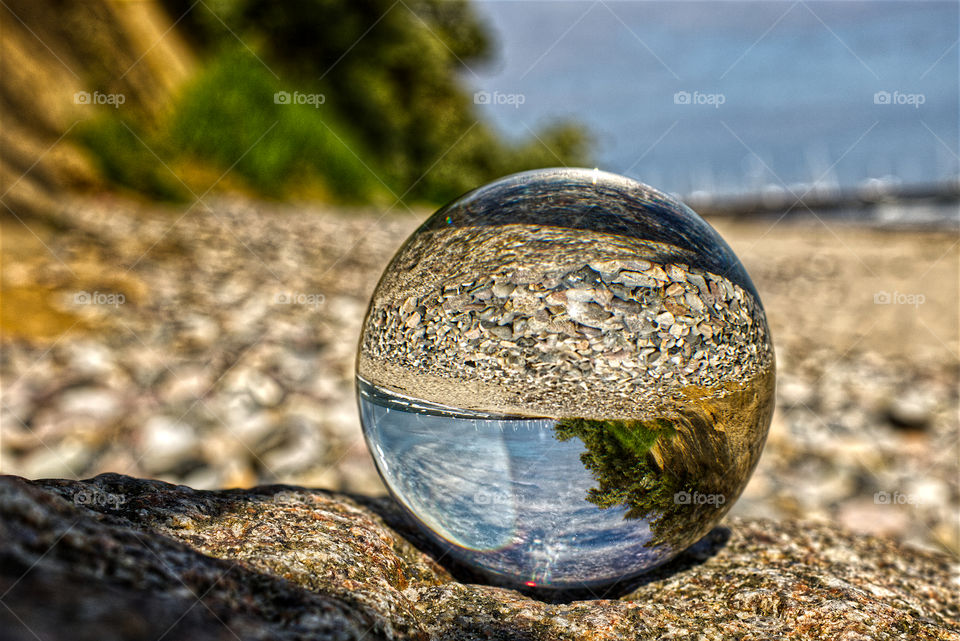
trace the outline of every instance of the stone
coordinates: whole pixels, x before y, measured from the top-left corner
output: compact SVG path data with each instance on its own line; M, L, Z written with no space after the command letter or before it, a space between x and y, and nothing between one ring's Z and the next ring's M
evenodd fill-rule
M654 319L661 328L667 328L673 325L675 320L674 316L671 312L667 311L660 314Z
M785 381L778 385L778 402L781 406L786 408L809 407L813 406L816 401L816 391L813 385L802 379L793 377L786 377Z
M111 390L99 387L84 387L67 390L59 396L59 410L68 415L75 415L80 414L103 421L107 421L115 418L122 412L122 404L116 393Z
M935 404L930 398L915 390L911 390L895 397L890 404L887 414L890 422L896 427L911 430L922 430L928 427L932 420Z
M157 387L158 393L165 402L172 404L185 404L188 406L204 396L212 387L214 382L208 367L198 364L184 366L174 370L167 371L163 374Z
M393 501L282 485L210 492L111 474L84 481L32 481L0 476L0 586L4 598L0 618L3 639L117 639L153 641L157 639L428 639L631 640L662 639L890 639L957 640L960 629L960 603L956 563L944 554L913 549L881 538L854 535L825 523L730 519L673 561L636 582L603 591L523 592L485 584L426 544Z
M255 370L252 370L246 373L246 382L247 388L252 398L260 405L264 407L273 407L279 404L282 400L284 396L284 390L274 378L268 375Z
M499 298L505 298L509 296L515 290L515 285L508 283L497 283L492 286L492 291L495 296Z
M147 421L143 428L141 436L141 464L143 468L152 473L160 473L165 472L177 466L197 453L199 449L199 440L194 429L191 425L167 416L154 416Z
M217 339L220 335L220 329L219 325L215 319L208 316L192 314L181 321L182 328L180 332L178 338L186 343L189 347L202 349L210 347Z
M655 287L658 285L658 281L642 273L624 270L620 272L618 278L613 282L618 282L628 287Z

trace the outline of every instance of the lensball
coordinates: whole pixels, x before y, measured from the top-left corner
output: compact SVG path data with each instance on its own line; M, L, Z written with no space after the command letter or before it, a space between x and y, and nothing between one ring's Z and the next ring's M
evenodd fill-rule
M563 168L517 173L470 192L437 211L408 239L389 264L375 290L362 328L357 367L358 398L365 439L386 486L428 537L458 561L509 584L563 588L600 586L636 576L672 558L712 529L740 495L760 456L773 411L775 379L774 353L765 314L755 288L739 260L714 229L678 200L634 180L595 170Z

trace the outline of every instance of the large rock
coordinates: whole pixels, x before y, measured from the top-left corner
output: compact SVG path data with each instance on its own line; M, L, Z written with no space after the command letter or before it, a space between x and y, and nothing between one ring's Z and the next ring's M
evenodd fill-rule
M450 567L441 553L424 544L391 501L280 486L210 492L116 475L103 475L88 481L29 481L0 476L0 639L290 639L831 639L960 639L960 603L957 568L948 557L907 548L886 540L851 535L823 524L733 520L664 568L631 585L621 585L606 593L529 594L477 583L467 570Z

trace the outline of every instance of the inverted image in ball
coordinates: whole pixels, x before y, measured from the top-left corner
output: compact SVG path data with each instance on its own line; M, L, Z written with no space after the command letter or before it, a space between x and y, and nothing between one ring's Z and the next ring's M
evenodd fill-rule
M762 305L752 282L733 252L711 227L683 204L639 182L593 169L548 169L513 175L472 191L438 211L409 238L390 263L376 288L363 327L358 358L358 391L364 435L386 486L429 536L458 560L511 583L553 587L576 587L606 584L642 573L685 549L714 527L742 491L760 455L773 410L774 353Z

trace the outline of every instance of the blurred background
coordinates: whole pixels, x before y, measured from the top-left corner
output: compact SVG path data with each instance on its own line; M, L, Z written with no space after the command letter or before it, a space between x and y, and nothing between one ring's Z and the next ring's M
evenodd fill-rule
M0 472L31 477L81 478L112 471L211 489L281 482L376 494L384 492L362 440L352 385L359 325L374 285L395 249L436 207L465 191L510 172L545 166L593 166L631 176L683 198L716 226L745 263L767 307L778 355L778 407L761 465L733 512L758 517L819 519L960 555L959 392L960 374L960 161L958 157L958 4L926 1L798 2L769 0L716 2L309 0L281 4L257 0L2 0L0 18Z

